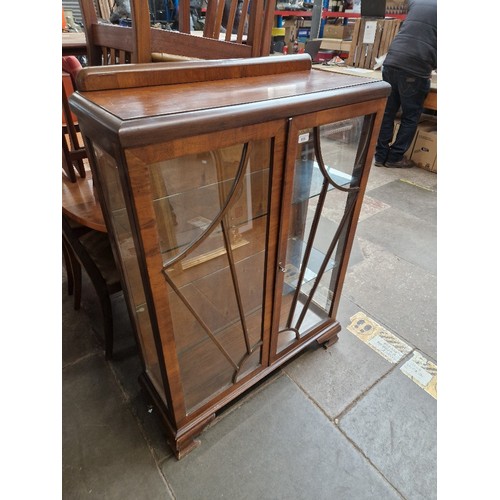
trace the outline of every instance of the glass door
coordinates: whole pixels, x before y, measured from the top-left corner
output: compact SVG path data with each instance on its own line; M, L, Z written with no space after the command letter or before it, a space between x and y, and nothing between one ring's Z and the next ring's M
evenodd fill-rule
M260 366L261 359L265 264L271 141L261 140L187 155L155 163L149 166L153 204L156 217L163 267L161 271L165 282L187 413L191 412L218 393Z
M288 150L294 165L288 164L288 183L293 186L285 196L282 212L282 226L281 247L277 273L281 306L279 314L274 319L274 327L278 332L274 352L278 355L287 352L300 342L332 324L338 295L341 271L345 270L352 241L349 237L360 190L360 181L366 160L373 122L373 116L360 116L310 127L292 126Z

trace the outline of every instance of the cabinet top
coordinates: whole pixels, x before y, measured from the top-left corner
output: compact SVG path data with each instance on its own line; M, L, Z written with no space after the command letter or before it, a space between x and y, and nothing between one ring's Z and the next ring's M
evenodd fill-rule
M72 109L81 120L85 121L89 118L120 135L120 141L124 147L145 144L145 134L151 139L151 130L161 128L170 138L182 136L183 125L189 124L184 132L192 136L194 123L199 126L210 126L210 130L229 128L226 120L231 119L230 127L289 117L309 112L387 97L390 87L387 83L364 77L328 73L312 69L310 56L305 54L294 56L273 56L261 58L215 61L193 61L177 63L161 63L85 68L78 76L78 90L70 99Z

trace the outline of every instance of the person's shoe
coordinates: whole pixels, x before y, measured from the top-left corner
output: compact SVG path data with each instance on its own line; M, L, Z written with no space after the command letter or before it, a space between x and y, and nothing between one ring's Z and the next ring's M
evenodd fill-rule
M375 159L374 161L374 165L377 167L383 167L386 165L381 161L379 161Z
M395 162L386 161L385 166L388 168L412 168L416 166L415 162L411 160L404 157L400 160Z

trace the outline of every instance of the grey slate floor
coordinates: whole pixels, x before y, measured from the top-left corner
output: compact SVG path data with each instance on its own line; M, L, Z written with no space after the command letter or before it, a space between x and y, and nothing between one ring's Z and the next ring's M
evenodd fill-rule
M67 296L64 266L62 274L63 327L62 362L62 490L63 499L152 500L156 499L207 500L223 498L233 500L300 500L319 499L338 500L388 499L431 500L437 498L436 426L437 402L424 383L431 375L413 362L419 355L437 366L436 229L437 175L421 169L401 170L372 167L368 186L338 315L342 328L338 342L329 349L311 347L220 414L200 436L201 445L179 462L167 448L159 418L143 399L137 380L141 367L120 295L114 301L116 329L116 359L108 363L103 358L99 316L91 286L85 281L82 310L73 311L72 298ZM380 326L388 339L398 338L407 348L401 358L383 357L383 345L376 350L350 327L355 313ZM414 378L406 376L411 365Z

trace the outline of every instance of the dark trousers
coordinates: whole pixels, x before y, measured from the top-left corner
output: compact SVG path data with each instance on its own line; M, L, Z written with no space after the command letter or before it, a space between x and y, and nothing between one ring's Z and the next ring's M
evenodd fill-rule
M375 160L382 163L400 161L410 146L416 132L423 109L423 104L430 88L430 79L417 77L395 67L383 67L382 79L392 86L391 94L388 98L376 147ZM401 123L395 141L391 144L394 131L394 120L401 106Z

